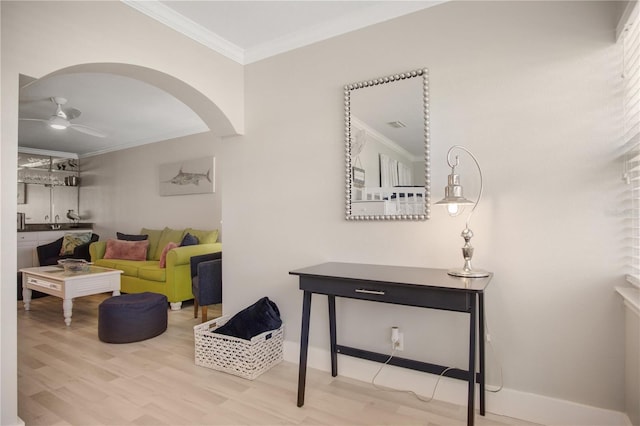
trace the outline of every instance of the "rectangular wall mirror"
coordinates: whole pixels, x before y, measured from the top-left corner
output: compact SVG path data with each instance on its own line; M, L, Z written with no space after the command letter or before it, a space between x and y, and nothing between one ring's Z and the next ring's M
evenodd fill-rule
M428 75L427 68L346 85L344 89L346 152L346 216L347 220L427 220L430 212L429 138Z

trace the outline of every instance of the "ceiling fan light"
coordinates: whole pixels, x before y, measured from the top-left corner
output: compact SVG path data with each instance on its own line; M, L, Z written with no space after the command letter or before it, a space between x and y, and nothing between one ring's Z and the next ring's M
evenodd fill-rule
M52 116L49 121L49 126L54 129L58 130L62 130L67 128L70 125L69 121L64 119L64 118L57 116Z

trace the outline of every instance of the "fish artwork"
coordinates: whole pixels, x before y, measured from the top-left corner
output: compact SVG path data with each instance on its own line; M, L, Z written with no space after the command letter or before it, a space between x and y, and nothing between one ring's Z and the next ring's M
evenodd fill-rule
M205 173L191 173L183 172L182 165L177 175L170 179L167 183L178 185L186 185L193 184L197 186L199 185L200 180L205 179L212 184L211 173L211 168Z

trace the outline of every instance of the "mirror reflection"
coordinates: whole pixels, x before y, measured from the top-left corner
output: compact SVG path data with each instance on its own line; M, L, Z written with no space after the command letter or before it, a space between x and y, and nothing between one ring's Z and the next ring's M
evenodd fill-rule
M384 220L389 219L424 220L429 218L429 178L428 161L429 149L428 116L428 90L427 69L422 69L363 82L355 83L345 86L345 110L347 165L347 197L346 216L348 220Z
M18 154L18 213L24 214L24 224L50 224L53 230L59 224L70 222L66 215L70 210L78 213L79 201L79 159L35 153L22 147Z

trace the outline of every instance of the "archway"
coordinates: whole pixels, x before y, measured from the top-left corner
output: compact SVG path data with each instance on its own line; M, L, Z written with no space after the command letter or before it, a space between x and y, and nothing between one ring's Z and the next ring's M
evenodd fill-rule
M182 80L166 73L142 66L122 63L87 63L62 68L47 74L43 77L59 74L81 72L95 72L116 74L136 79L155 86L169 93L191 108L205 123L210 130L211 134L219 137L234 135L238 133L225 113L207 96ZM7 179L3 183L3 198L7 200L2 213L8 213L5 217L15 218L15 201L9 188L16 187L15 167L17 144L17 106L18 80L17 75L6 78L3 87L7 87L9 81L14 81L12 90L2 91L8 101L3 103L3 107L11 103L10 108L3 108L3 129L3 163ZM15 337L16 304L12 292L7 290L12 286L6 286L1 297L3 324L14 329L7 333L3 332L3 347L10 348L14 344L4 345L11 342L11 333ZM5 218L3 229L4 240L3 247L15 247L17 243L14 224L12 229ZM15 261L15 253L11 253L7 250L3 265L7 267L3 277L7 282L10 276L15 276L12 265ZM15 360L8 355L3 357L2 368L8 379L15 373ZM13 385L5 381L4 391L12 392ZM14 404L10 401L15 397L8 397L2 401L3 406ZM10 317L13 321L3 321ZM7 415L11 414L8 409Z
M121 63L86 63L72 66L57 70L40 78L42 79L61 74L84 73L106 73L119 75L142 81L163 90L182 102L193 110L205 123L209 128L212 134L219 137L237 135L238 133L227 116L213 101L191 86L183 81L160 71L136 65Z

